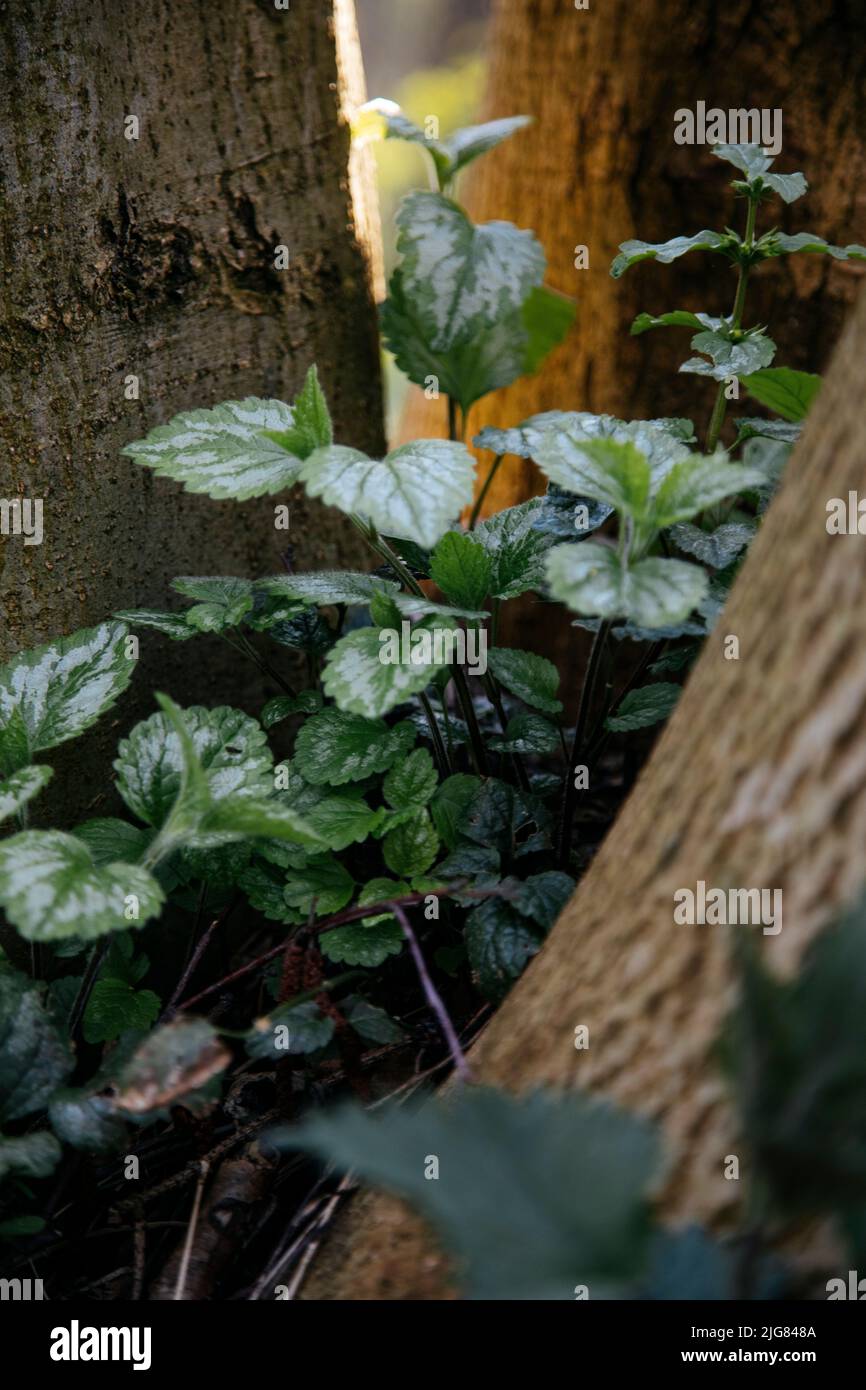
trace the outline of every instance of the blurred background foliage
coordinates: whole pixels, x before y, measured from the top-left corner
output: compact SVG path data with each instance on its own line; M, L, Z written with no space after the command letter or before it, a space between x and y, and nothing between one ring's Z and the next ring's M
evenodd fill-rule
M369 97L385 97L398 103L408 116L423 127L428 116L437 116L442 136L479 118L485 80L485 40L491 0L355 0ZM412 188L428 186L428 158L419 147L397 140L375 142L386 278L390 276L396 260L394 216L401 197ZM408 383L386 351L384 357L388 437L392 437L402 407ZM443 434L445 430L445 404L443 400Z

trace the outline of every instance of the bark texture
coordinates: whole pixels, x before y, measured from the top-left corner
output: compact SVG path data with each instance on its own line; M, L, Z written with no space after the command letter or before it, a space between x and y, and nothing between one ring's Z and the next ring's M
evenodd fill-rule
M379 356L370 269L376 215L365 199L364 170L350 152L345 107L362 96L352 0L293 0L289 10L253 0L154 0L119 8L107 0L9 0L0 21L4 78L0 92L0 239L5 272L0 284L0 496L44 498L44 543L25 547L21 536L0 539L0 657L99 620L120 606L166 606L173 575L234 573L252 577L279 569L279 553L289 539L303 568L358 563L357 539L334 513L293 496L290 535L274 530L274 497L238 505L189 494L118 455L120 447L181 410L250 395L290 398L315 360L333 412L337 439L374 451L382 444ZM119 710L126 725L156 682L185 701L241 698L251 688L220 659L220 646L178 647L153 634L143 637L135 690ZM76 760L86 765L105 744L99 733ZM277 271L273 254L280 243L289 249L289 269ZM140 378L140 400L124 398L129 375ZM125 117L138 116L139 139L125 139Z
M866 822L866 542L862 536L828 536L826 503L863 486L866 295L861 296L805 433L713 636L709 639L673 717L611 833L544 946L470 1054L478 1080L517 1091L541 1084L597 1091L660 1122L671 1158L663 1201L667 1217L724 1224L731 1219L739 1185L723 1179L725 1154L738 1153L745 1178L749 1159L711 1052L721 1022L734 1000L730 932L751 927L676 926L673 921L674 892L703 880L710 886L782 888L785 915L780 935L761 938L771 963L783 972L793 968L807 942L863 888ZM445 1264L420 1224L395 1201L366 1194L349 1213L306 1285L307 1298L399 1299L448 1297ZM725 660L724 642L729 633L739 637L740 660ZM589 1025L590 1047L575 1051L574 1027Z

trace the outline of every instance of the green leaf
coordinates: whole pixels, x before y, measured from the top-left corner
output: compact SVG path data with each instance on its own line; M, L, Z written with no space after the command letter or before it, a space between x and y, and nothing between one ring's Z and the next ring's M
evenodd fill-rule
M527 877L523 882L509 878L503 881L501 887L507 890L507 902L522 915L528 917L545 933L551 928L573 893L576 881L568 874L557 871L547 871Z
M450 602L469 610L480 610L491 587L493 567L490 558L483 545L471 536L461 531L448 531L438 542L432 554L430 576Z
M363 922L352 923L321 934L319 938L320 947L325 957L335 963L372 968L378 967L389 957L400 953L404 944L404 935L399 925L391 915L378 918L368 925Z
M94 863L101 865L113 862L135 863L142 858L153 838L152 832L141 829L117 818L106 817L91 819L74 828L74 835L88 846Z
M708 582L705 572L696 566L681 561L652 557L624 567L615 550L608 546L589 541L578 545L560 545L550 552L547 563L548 578L552 595L578 613L609 619L626 617L642 628L652 629L672 626L685 620L707 592Z
M375 575L338 571L324 571L298 575L282 575L257 582L256 588L267 593L311 604L323 605L346 604L368 604L375 594L393 594L399 592L399 584Z
M85 1011L83 1029L86 1041L92 1044L114 1041L127 1029L146 1031L156 1020L160 1012L161 1002L158 996L151 990L136 991L127 981L114 978L98 979L94 985Z
M49 1106L49 1119L56 1134L63 1142L85 1152L98 1153L117 1152L125 1142L128 1131L126 1121L114 1113L111 1097L98 1094L100 1089L113 1084L114 1077L108 1074L110 1062L84 1087L58 1090L53 1096ZM111 1062L115 1059L118 1049L114 1047L110 1055Z
M556 539L544 533L542 519L545 512L545 499L533 498L497 513L479 524L472 535L488 554L491 568L489 591L492 596L502 599L510 599L541 586L544 578L543 556Z
M307 720L296 739L295 762L299 773L311 784L341 785L350 781L360 781L373 774L384 772L405 756L415 740L415 730L406 720L391 728L381 719L369 719L337 708L328 708Z
M346 1017L356 1032L366 1040L383 1045L405 1041L407 1033L382 1009L361 998L356 998L344 1008Z
M679 372L708 376L717 381L725 381L731 378L747 375L769 366L775 354L775 343L760 330L755 330L735 340L717 332L702 332L695 335L690 346L712 359L709 364L701 358L691 358L680 366Z
M192 1095L221 1073L231 1061L231 1054L220 1040L214 1027L204 1018L182 1016L157 1028L140 1044L118 1072L114 1082L113 1107L115 1112L136 1115L146 1115L178 1102L189 1105Z
M364 841L371 834L378 830L387 814L384 808L373 810L364 800L348 796L328 796L304 811L304 820L332 850L340 851L352 844Z
M757 418L740 418L735 421L737 428L737 435L734 446L735 448L741 443L756 437L772 439L793 446L799 438L802 431L802 422L790 422L782 420L768 420Z
M722 500L761 485L765 478L758 470L730 463L724 450L707 457L694 455L676 466L663 481L652 504L651 519L655 528L661 530L678 522L687 520Z
M676 706L681 693L681 687L676 684L662 682L632 690L623 699L616 712L605 720L605 728L614 732L629 732L651 726L667 718Z
M521 313L526 336L522 369L522 374L531 375L537 371L550 351L565 339L575 320L577 307L575 301L541 284L531 289L522 307Z
M430 805L430 810L436 830L440 838L450 850L455 847L466 810L481 786L481 779L476 776L458 773L450 776L443 781L435 792Z
M333 1019L322 1013L315 1001L306 1001L299 1004L278 1006L268 1015L257 1020L246 1038L247 1053L253 1058L274 1061L290 1055L308 1054L327 1046L334 1034L335 1026Z
M0 771L9 774L32 762L34 755L79 735L111 707L130 682L135 663L125 653L126 626L118 621L83 630L19 654L0 669Z
M56 1138L49 1131L38 1131L15 1138L0 1134L0 1182L13 1175L19 1178L39 1178L49 1176L62 1157L62 1149Z
M295 400L292 410L292 422L288 429L265 429L264 435L297 459L305 460L314 449L332 444L333 439L332 424L326 400L319 384L317 369L314 363L309 369L303 386Z
M248 397L241 401L228 401L210 409L201 409L180 413L167 424L153 428L145 438L129 444L121 452L136 462L154 470L156 474L182 483L188 492L208 494L211 498L240 501L285 490L296 481L303 460L274 441L273 435L289 435L294 422L293 409L277 400Z
M274 800L265 800L253 797L232 795L214 805L203 814L194 835L188 836L198 848L214 848L227 837L236 838L250 837L276 840L318 851L324 848L325 841L307 818Z
M342 711L375 719L387 713L412 695L425 689L436 673L449 665L451 654L447 638L451 636L442 619L426 618L412 629L413 644L408 651L409 661L390 659L388 634L369 627L355 630L339 641L328 655L321 680L326 693Z
M790 235L774 231L759 240L757 245L766 257L800 253L826 254L837 260L866 260L866 247L858 244L850 244L844 247L831 245L823 238L807 232Z
M714 569L723 569L752 541L757 529L753 522L728 522L708 533L698 527L687 523L681 523L671 527L670 537L679 549L695 557L702 563Z
M288 923L298 923L305 920L303 914L289 907L283 894L285 873L270 864L254 861L238 876L238 886L246 896L252 906L270 920Z
M330 854L310 861L303 869L288 871L284 887L284 897L290 907L307 915L315 909L315 916L327 916L337 912L348 903L354 891L354 881L344 866Z
M435 860L439 846L439 839L427 810L422 808L415 816L392 829L384 838L382 849L385 864L395 874L405 877L425 874Z
M612 263L610 273L613 278L618 278L633 265L645 259L657 259L665 265L693 250L707 250L730 256L732 248L735 244L733 236L723 235L711 230L703 230L690 237L677 236L663 243L653 244L637 240L628 240L620 245L619 254Z
M534 458L545 431L555 425L566 426L576 418L575 413L556 410L540 413L529 417L518 426L507 429L485 427L472 440L476 448L487 450L494 454L509 454L517 457Z
M555 666L545 658L533 653L507 648L492 648L488 653L488 667L495 679L509 691L527 704L546 713L558 713L562 708L562 703L556 698L559 676Z
M787 421L802 421L806 416L822 384L822 378L817 375L782 367L765 369L743 376L740 382L750 395Z
M266 797L273 791L272 756L264 732L257 722L239 710L223 706L210 710L197 705L183 710L182 717L203 772L207 793L215 800L227 797ZM114 767L117 774L117 787L127 806L141 821L158 828L166 821L178 797L185 763L181 738L167 712L158 712L135 726L126 740L120 742Z
M807 193L808 184L803 174L798 172L787 174L769 173L773 160L759 144L721 144L714 147L711 153L729 162L746 175L747 184L753 192L762 193L768 188L779 196L788 204ZM741 188L736 182L734 188Z
M301 692L298 696L278 696L268 700L262 709L260 717L262 725L266 730L297 713L307 715L317 713L322 707L321 697L317 691L310 690Z
M493 149L516 132L531 124L532 117L523 115L495 120L459 129L446 138L442 143L450 161L446 181L450 181L461 169L481 155Z
M499 898L491 897L473 910L466 919L465 936L470 966L475 980L484 996L494 1002L502 1001L515 980L520 976L527 962L538 950L541 944L539 935L520 914Z
M0 1123L7 1123L45 1108L52 1094L72 1070L74 1061L67 1042L60 1034L42 1000L39 990L23 974L5 969L0 973Z
M548 754L559 748L560 742L556 726L539 714L524 713L515 717L508 721L504 738L496 738L488 740L488 745L493 751L522 754Z
M393 450L381 461L371 460L357 450L336 446L316 450L305 463L300 476L309 494L350 515L360 515L381 531L396 531L426 547L432 547L472 497L474 460L462 444L436 439L415 441Z
M397 810L424 807L436 791L438 777L431 755L425 748L418 748L391 768L383 783L383 793L386 801Z
M113 931L139 926L159 913L165 896L158 882L143 867L119 862L97 865L87 845L76 837L57 831L24 831L0 843L0 902L23 937L33 941L55 941L72 936L86 941Z
M375 1116L355 1104L320 1114L280 1135L281 1146L309 1150L415 1202L432 1221L457 1260L472 1297L490 1300L573 1300L577 1283L587 1284L591 1296L600 1297L611 1283L633 1279L643 1267L650 1229L646 1193L658 1166L658 1146L646 1121L580 1095L536 1092L517 1098L478 1086L459 1089L446 1103L408 1104ZM439 1181L427 1180L427 1154L439 1159Z
M43 765L29 765L5 778L0 777L0 823L19 811L43 789L53 776L53 769Z
M117 611L113 617L133 627L143 627L157 631L175 641L186 641L196 636L199 630L189 624L185 614L177 614L144 608Z
M185 614L187 625L201 632L220 632L238 626L253 608L253 587L250 580L233 577L193 577L183 576L172 580L172 587L183 595L197 600L196 605Z
M654 316L647 313L640 313L633 322L630 331L632 335L637 336L651 329L670 326L687 327L697 331L706 330L714 331L721 327L725 320L702 313L695 313L677 310Z

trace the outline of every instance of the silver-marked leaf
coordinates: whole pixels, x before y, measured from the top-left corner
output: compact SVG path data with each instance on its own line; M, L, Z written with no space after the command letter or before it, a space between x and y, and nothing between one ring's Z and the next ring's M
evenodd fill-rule
M649 466L651 490L679 463L690 456L687 440L691 432L691 422L682 420L657 420L624 422L609 416L598 416L583 412L563 417L544 430L539 444L533 456L547 476L566 491L613 504L608 495L611 484L605 476L606 470L598 461L592 463L583 446L595 440L610 440L616 443L631 445L644 456ZM599 491L606 495L597 497Z
M382 850L385 863L390 870L399 876L409 878L425 874L435 860L439 846L439 839L427 810L422 808L410 819L390 830L383 840Z
M756 330L735 341L718 332L701 332L693 337L691 345L696 351L706 354L711 360L707 362L700 358L691 358L680 366L679 372L707 376L719 381L753 373L771 364L777 347L772 340L760 331Z
M712 146L711 153L731 164L746 175L747 180L752 181L762 176L771 168L773 157L768 154L761 145L753 142L721 143Z
M451 663L454 633L443 618L425 618L412 629L410 642L404 651L400 633L379 632L375 627L358 629L340 640L329 652L322 677L325 692L342 711L377 718L387 713L412 695L424 690L436 674Z
M324 606L342 604L368 604L375 594L394 594L400 591L396 582L369 574L335 571L323 571L294 575L281 575L256 582L256 588L266 593L306 603Z
M153 469L156 474L182 483L187 491L206 494L213 498L240 501L284 490L295 483L302 460L269 438L265 431L286 434L293 426L292 408L277 400L248 397L240 401L228 401L215 407L182 412L165 425L154 428L144 439L129 444L121 451L136 462Z
M42 765L32 765L23 768L4 779L0 776L0 823L17 812L40 792L51 779L54 771L49 767Z
M652 502L651 517L653 525L660 530L679 522L687 520L724 499L761 486L765 480L764 474L757 470L730 463L724 450L710 456L694 455L677 465L665 478Z
M427 804L437 787L438 777L430 752L423 748L418 748L392 766L383 782L383 794L389 805L398 810L421 807Z
M750 543L756 533L757 528L754 522L729 522L721 525L711 532L702 531L699 527L686 523L677 524L670 529L670 537L679 549L693 556L702 563L714 569L723 569Z
M531 124L532 118L526 114L494 120L460 129L445 138L442 143L450 161L450 166L447 177L449 181L460 170L476 158L493 149L516 132Z
M496 598L509 599L541 586L544 578L543 556L558 537L546 529L547 506L545 498L534 498L498 512L480 523L472 534L487 553L490 561L489 593Z
M555 425L567 426L575 420L575 413L555 410L533 415L515 427L503 429L487 426L472 441L477 448L488 450L492 453L502 455L507 454L524 458L534 458L545 431Z
M266 797L273 791L272 758L265 734L257 722L240 711L229 707L220 707L210 710L199 705L183 710L183 718L197 756L204 770L207 787L212 798L218 800L228 796ZM167 818L180 791L184 760L180 737L168 715L160 711L134 727L127 739L120 742L115 763L118 790L131 811L149 826L160 827Z
M656 629L675 625L686 619L708 591L707 574L697 566L671 559L651 557L625 567L612 547L589 541L582 544L558 546L549 553L547 564L548 579L552 595L580 614L597 616L606 619L627 618L641 628Z
M339 446L314 451L303 466L301 478L308 492L347 514L357 514L370 521L382 532L403 534L423 546L432 547L471 498L475 462L462 444L441 440L419 440L391 451L383 461L372 460L355 450Z
M197 604L184 615L187 625L200 632L219 632L239 625L253 608L253 586L250 580L231 576L223 577L197 577L183 576L172 580L172 588L185 596L197 600Z
M139 927L160 911L165 895L157 882L143 867L117 862L97 866L86 844L74 836L56 831L24 831L0 843L0 901L12 923L28 941L52 941L70 937L86 940L133 926Z
M657 259L662 263L667 264L692 250L706 250L729 254L734 238L706 229L690 237L677 236L663 243L653 244L638 240L627 240L620 245L618 255L611 264L610 273L613 278L618 278L633 265L645 259Z
M413 313L431 348L439 351L470 340L511 311L520 310L531 288L542 282L545 266L544 254L533 234L500 221L475 226L458 205L439 194L415 191L404 198L396 218L403 290L413 306Z
M113 705L130 681L136 663L127 657L125 643L128 631L124 623L110 622L74 633L17 655L0 669L0 772L12 773L31 762L34 754L51 748L82 733Z
M185 614L176 614L159 610L142 608L117 611L113 616L132 627L144 627L161 633L174 641L185 641L197 636L197 629L188 623Z

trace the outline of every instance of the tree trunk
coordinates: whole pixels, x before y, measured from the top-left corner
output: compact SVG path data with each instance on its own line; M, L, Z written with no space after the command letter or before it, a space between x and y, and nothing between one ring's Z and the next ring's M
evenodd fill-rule
M346 108L363 97L352 0L293 0L290 9L252 0L146 0L118 11L108 0L9 0L2 23L4 81L0 95L0 169L5 190L0 219L5 275L0 291L0 413L4 422L0 495L44 499L44 542L26 547L21 536L4 538L0 582L0 658L133 605L168 606L173 575L234 573L251 577L279 569L279 552L290 539L300 568L357 563L357 541L349 527L302 496L292 497L290 536L273 526L274 497L232 505L189 494L118 455L121 447L181 410L250 395L292 398L311 362L317 362L340 440L374 451L382 445L379 357L371 279L376 211L363 197L364 171L350 155ZM215 638L194 649L145 633L134 695L120 707L123 724L151 706L154 683L185 700L249 698L252 688L226 661ZM104 768L118 731L110 728L75 746L75 766ZM275 269L276 246L288 247L289 269ZM91 789L81 785L70 801L80 805Z
M791 970L808 941L856 895L864 883L863 843L866 829L866 547L861 536L828 536L826 502L863 484L866 293L861 297L782 486L668 727L608 838L550 936L469 1056L478 1080L515 1091L542 1085L590 1088L661 1123L671 1161L662 1205L668 1217L726 1224L733 1218L737 1184L724 1180L725 1155L740 1153L742 1175L748 1176L748 1152L739 1146L735 1119L712 1053L719 1026L734 999L729 933L722 927L678 926L673 923L674 891L697 883L782 888L784 908L781 934L761 939L774 966ZM435 1298L448 1296L443 1263L419 1223L396 1202L367 1194L350 1210L307 1283L306 1298ZM589 1025L590 1049L577 1052L572 1044L576 1024ZM724 659L726 635L739 637L740 660Z
M536 412L557 408L607 413L629 419L674 415L692 417L703 440L715 393L715 385L676 372L689 353L689 335L681 330L660 330L632 338L628 331L637 312L684 308L720 314L732 311L734 276L719 259L698 252L667 265L646 262L614 281L608 270L620 242L634 237L653 242L731 223L743 231L743 204L732 206L731 171L705 149L674 144L674 113L703 99L709 107L783 110L782 171L802 169L815 189L789 209L776 200L761 214L763 231L777 220L784 231L810 230L840 244L864 240L866 227L866 9L852 0L786 0L767 6L742 0L606 0L582 12L559 0L497 0L490 42L491 62L485 115L532 114L534 125L473 166L467 200L476 220L504 218L535 231L548 257L547 283L578 300L576 326L537 374L483 399L470 413L469 438L485 425L510 426ZM750 283L746 322L769 324L781 365L822 371L856 293L862 269L815 256L796 256L763 265ZM543 652L560 664L566 690L578 689L586 647L552 611L527 600L510 610L505 640ZM544 490L544 481L530 460L505 459L484 506L492 512ZM442 407L413 388L400 437L442 433ZM588 247L589 269L575 270L575 247Z

